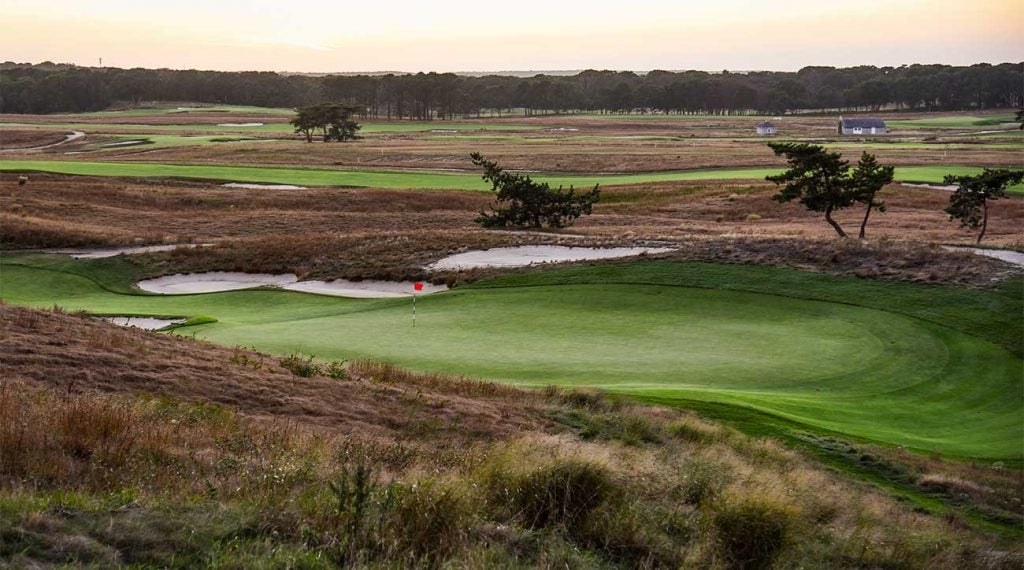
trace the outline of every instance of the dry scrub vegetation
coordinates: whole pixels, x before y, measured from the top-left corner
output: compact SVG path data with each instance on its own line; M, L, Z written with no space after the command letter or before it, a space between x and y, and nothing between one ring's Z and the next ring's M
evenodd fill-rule
M1016 568L1024 561L1020 549L983 536L953 518L940 519L920 514L863 485L849 482L769 440L755 440L682 411L639 406L591 392L528 391L439 375L423 376L373 362L352 362L343 379L298 376L282 368L280 360L243 349L221 348L184 338L127 330L77 316L0 305L0 327L5 339L0 390L0 559L16 566L73 564L179 567L418 567L581 568L645 567L744 568ZM922 469L930 483L948 485L962 475L935 461Z
M945 192L894 186L882 193L889 211L873 217L868 243L838 242L818 215L771 201L772 187L718 183L668 183L606 189L594 213L564 232L546 233L483 231L471 221L492 199L487 193L377 190L371 189L239 190L198 182L174 181L149 182L33 174L28 185L18 186L12 176L0 181L0 244L9 248L25 248L182 243L212 243L216 246L135 257L136 261L156 273L214 270L292 272L308 278L424 279L424 264L463 250L528 244L613 245L668 243L682 249L677 258L780 265L868 277L984 285L1000 278L1008 269L1001 263L962 253L953 253L925 243L971 243L974 234L960 229L941 212L948 196ZM988 244L1024 248L1019 228L1024 224L1024 200L1013 198L991 204ZM434 280L456 282L489 274L480 271L465 275L437 275ZM863 213L851 210L837 216L841 223L855 224Z

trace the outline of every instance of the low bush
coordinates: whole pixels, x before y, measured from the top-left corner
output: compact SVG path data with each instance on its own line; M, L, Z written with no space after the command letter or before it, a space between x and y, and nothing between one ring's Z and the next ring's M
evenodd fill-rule
M321 369L319 365L313 361L313 356L304 356L294 353L279 360L279 365L293 374L300 377L307 378L316 376L321 374Z
M327 377L338 380L349 380L350 378L347 366L345 361L333 361L324 366L322 373Z
M489 471L485 480L485 490L487 502L498 511L499 515L517 522L529 528L542 528L559 527L571 530L578 527L593 511L617 494L619 490L607 468L594 463L577 459L559 459L535 469L526 471L510 469L509 465L497 466Z
M744 570L758 570L770 568L787 543L796 518L795 509L767 497L745 496L723 500L711 518L720 555L729 567Z

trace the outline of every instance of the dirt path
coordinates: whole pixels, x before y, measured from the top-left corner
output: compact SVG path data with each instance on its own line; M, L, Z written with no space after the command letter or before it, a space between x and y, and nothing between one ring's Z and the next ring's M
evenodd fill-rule
M66 135L64 140L58 142L40 146L32 147L8 149L0 150L0 152L19 152L41 150L58 146L83 138L86 136L84 132L78 131L73 131Z

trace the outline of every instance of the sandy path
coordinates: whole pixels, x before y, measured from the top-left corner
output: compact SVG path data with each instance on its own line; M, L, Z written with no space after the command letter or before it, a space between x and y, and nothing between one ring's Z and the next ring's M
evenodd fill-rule
M0 151L1 152L17 152L41 150L59 146L85 137L85 133L80 131L73 131L66 135L64 140L58 142L40 146L33 147L6 149Z
M518 267L536 264L616 258L671 251L673 248L655 247L632 247L596 248L540 245L534 246L509 247L461 253L440 260L428 266L431 270L456 270L489 267Z

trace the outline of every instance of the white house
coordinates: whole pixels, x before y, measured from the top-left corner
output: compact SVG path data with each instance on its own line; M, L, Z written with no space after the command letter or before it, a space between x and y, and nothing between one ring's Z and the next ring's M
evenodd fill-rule
M757 124L756 129L757 135L764 136L768 136L777 135L778 130L777 126L770 122L765 121Z
M884 134L888 132L887 128L884 121L880 119L848 119L840 117L838 130L840 135L863 135Z

